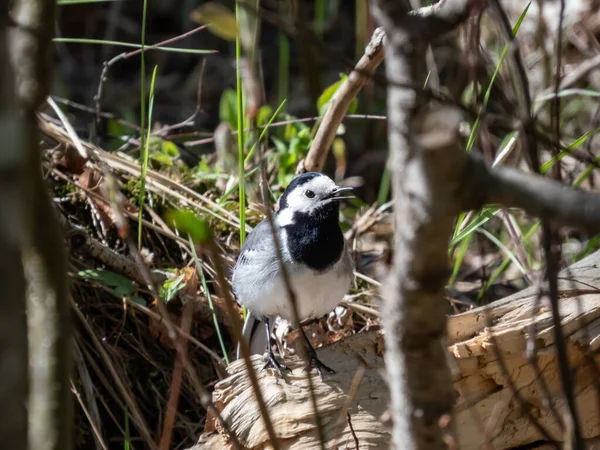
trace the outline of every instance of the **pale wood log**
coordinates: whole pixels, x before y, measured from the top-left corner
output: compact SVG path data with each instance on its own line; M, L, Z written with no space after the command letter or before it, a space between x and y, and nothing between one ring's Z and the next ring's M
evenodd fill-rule
M525 416L507 383L507 374L501 370L493 344L492 332L514 384L532 413L557 441L564 439L548 407L544 406L544 394L525 353L531 319L535 321L537 362L551 394L550 400L561 416L565 413L554 350L550 310L544 305L532 316L537 290L530 288L490 305L448 318L449 357L452 361L455 390L457 394L455 421L459 448L465 450L484 448L487 441L497 450L508 449L541 441L541 436ZM356 448L344 410L353 380L360 364L367 364L361 382L350 405L350 419L361 448L389 448L390 431L385 419L389 395L383 377L383 337L381 331L369 331L351 337L319 350L319 357L338 372L321 382L315 372L311 372L327 441L326 448ZM597 384L600 380L595 369L589 363L584 352L591 351L596 364L600 367L600 356L595 354L600 346L600 253L596 253L563 271L559 276L561 317L568 346L570 365L574 373L574 389L581 420L582 432L591 445L600 439L600 415L597 409L598 401ZM277 434L281 437L280 446L284 449L319 449L302 361L294 357L285 361L294 369L287 382L277 378L269 371L259 371L264 362L257 355L253 360ZM228 367L229 377L217 384L212 399L245 448L261 449L270 447L242 362L237 360ZM209 417L205 430L194 450L229 448L226 435L214 419ZM338 440L336 433L339 416L344 417ZM486 314L493 325L488 328Z

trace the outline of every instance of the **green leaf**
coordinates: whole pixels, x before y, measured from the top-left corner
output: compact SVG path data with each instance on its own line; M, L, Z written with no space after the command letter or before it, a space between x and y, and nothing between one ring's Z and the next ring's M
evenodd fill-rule
M138 216L138 248L141 249L142 243L143 216L146 186L146 179L150 153L149 146L151 142L151 130L152 116L154 104L155 88L155 84L158 66L155 65L152 75L149 95L148 118L148 125L146 131L145 141L144 138L144 127L142 121L141 144L142 151L140 154L140 163L141 167L140 180L140 190L138 198L139 211ZM142 103L144 100L144 95L142 95Z
M498 238L488 231L483 228L479 228L477 231L485 236L501 250L513 263L519 270L522 274L526 275L526 270L513 252L501 242Z
M173 166L173 162L171 158L168 154L157 152L150 154L150 158L154 161L155 161L162 165L169 167Z
M175 279L168 280L164 282L160 289L160 297L166 302L168 302L174 298L177 293L185 287L185 283L181 283L184 279L185 275L183 274Z
M341 73L340 80L325 88L323 92L319 97L317 101L317 106L319 111L319 115L322 115L325 111L334 94L347 78L347 75Z
M597 250L600 244L600 235L596 235L589 239L585 249L575 257L575 261L578 261L587 256L593 252Z
M165 154L171 157L175 158L179 156L180 154L179 150L176 144L171 141L163 140L161 142L161 151Z
M131 301L132 301L137 304L144 306L147 306L147 302L143 298L134 295L130 297Z
M330 102L334 95L341 86L347 79L347 74L340 74L340 80L334 83L325 89L318 99L317 104L319 115L324 115L328 107ZM354 114L358 107L358 102L356 98L353 98L349 105L347 113L350 114Z
M201 243L208 241L211 237L211 231L209 223L207 220L199 217L191 211L177 210L167 212L166 216L166 220L182 234L189 234L194 242Z
M466 237L471 234L485 223L496 215L500 210L494 207L485 209L478 214L475 218L459 232L454 236L450 243L450 247L452 247L461 241Z
M272 107L269 105L264 105L259 108L256 120L257 126L262 126L269 122L269 120L271 117L273 113Z
M225 6L215 2L206 2L200 7L191 12L191 19L201 24L206 24L211 32L222 39L234 42L239 35L239 26L233 13Z
M469 246L473 234L469 234L462 241L457 252L454 264L452 273L450 279L448 283L451 287L455 283L461 266L465 256L466 256Z
M114 295L121 297L130 296L134 294L137 290L132 281L125 277L107 270L100 268L96 269L90 269L79 271L78 274L80 277L89 281L93 281L105 286L113 288Z
M109 136L114 136L116 137L125 135L131 130L129 127L125 127L122 123L120 123L116 120L112 119L108 119L106 122L107 128L107 132Z

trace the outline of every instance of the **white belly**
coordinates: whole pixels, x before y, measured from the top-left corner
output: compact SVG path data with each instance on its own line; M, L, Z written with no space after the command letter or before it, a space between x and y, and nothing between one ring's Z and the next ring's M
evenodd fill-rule
M342 260L325 273L316 273L310 270L293 268L290 272L291 286L294 292L300 320L320 317L330 312L340 303L350 286L352 274ZM270 317L277 316L289 321L293 321L293 313L289 297L284 282L280 276L267 282L258 289L256 293L260 291L260 295L253 296L242 303L257 315Z

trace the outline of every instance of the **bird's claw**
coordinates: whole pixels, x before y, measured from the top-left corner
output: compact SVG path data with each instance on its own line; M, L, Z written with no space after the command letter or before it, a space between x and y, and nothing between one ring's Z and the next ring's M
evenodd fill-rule
M337 372L321 362L317 355L315 350L311 347L310 349L306 348L309 354L309 363L304 370L307 371L312 367L316 368L317 371L322 381L324 381L324 377L323 373L324 371L330 374L334 374Z
M283 371L291 372L291 369L287 366L283 364L278 362L273 354L268 354L268 359L262 369L263 370L267 369L269 366L276 370L280 378L284 379Z

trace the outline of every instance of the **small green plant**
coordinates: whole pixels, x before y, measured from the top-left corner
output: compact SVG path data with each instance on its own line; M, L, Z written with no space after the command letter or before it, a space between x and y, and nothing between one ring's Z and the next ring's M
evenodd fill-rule
M348 76L343 73L339 73L340 79L331 85L325 88L317 100L317 107L320 115L324 115L334 95L344 82L347 80ZM347 113L350 114L354 114L358 107L358 100L355 98L353 98L349 105Z
M98 268L96 269L87 269L78 272L78 276L83 279L90 282L94 282L111 289L112 294L120 298L126 297L139 304L146 305L146 301L137 295L138 290L132 281L125 277L105 269Z
M299 160L306 155L312 142L311 135L311 129L303 123L289 123L285 128L283 139L273 136L272 139L275 145L275 151L268 156L275 164L278 169L277 174L277 183L282 186L287 186L293 178L295 170Z
M160 166L168 167L172 167L174 163L173 161L180 156L180 153L177 145L170 141L162 139L163 138L152 136L148 136L149 159Z
M182 274L174 279L169 279L164 282L159 288L159 296L164 302L168 302L172 300L176 295L180 291L185 287L184 279L186 274Z

